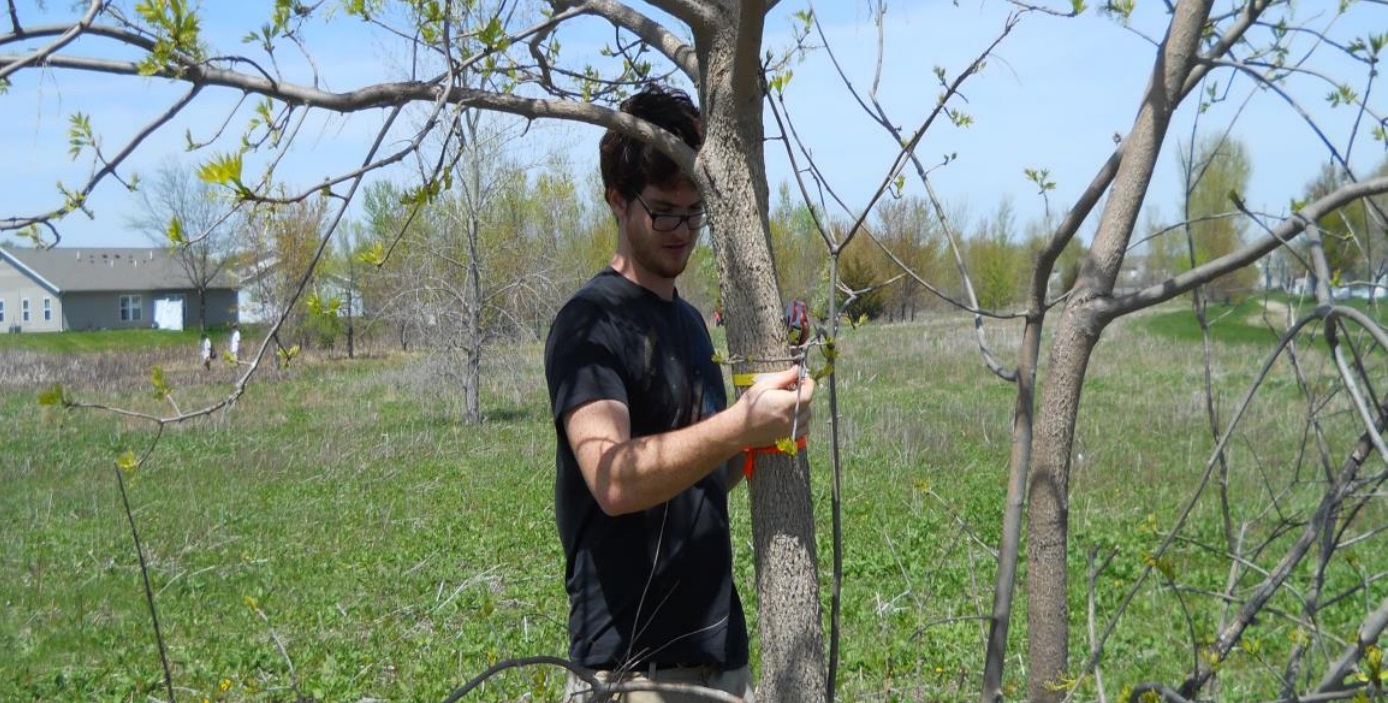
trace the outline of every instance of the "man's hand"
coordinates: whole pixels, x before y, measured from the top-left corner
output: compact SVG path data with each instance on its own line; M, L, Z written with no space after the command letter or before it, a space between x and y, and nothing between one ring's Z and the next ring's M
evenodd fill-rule
M812 416L810 406L815 384L811 378L802 378L799 366L763 376L730 408L691 426L659 434L631 438L628 406L613 400L596 400L570 410L562 420L580 469L601 510L610 515L620 515L643 510L668 500L738 455L742 449L771 446L795 432L804 435Z
M807 433L813 412L811 402L815 387L814 379L802 376L801 367L797 365L783 371L762 375L757 382L746 390L730 410L740 415L744 447L761 447L774 445L779 440L791 437L793 430L798 436Z

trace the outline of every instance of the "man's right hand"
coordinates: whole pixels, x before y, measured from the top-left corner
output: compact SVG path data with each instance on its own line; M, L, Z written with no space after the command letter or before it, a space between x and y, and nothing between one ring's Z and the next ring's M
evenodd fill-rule
M815 387L815 381L808 376L801 378L801 367L797 365L783 371L761 375L756 382L745 391L732 408L743 415L743 440L746 447L773 446L778 440L789 438L793 429L797 435L807 434L812 416L812 399Z
M811 378L800 378L799 366L764 376L726 410L693 425L668 432L632 438L629 411L625 404L609 399L592 401L567 411L562 420L581 472L600 508L608 515L621 515L644 510L671 499L745 449L771 446L795 432L800 436L807 432L812 415L810 407L815 384Z

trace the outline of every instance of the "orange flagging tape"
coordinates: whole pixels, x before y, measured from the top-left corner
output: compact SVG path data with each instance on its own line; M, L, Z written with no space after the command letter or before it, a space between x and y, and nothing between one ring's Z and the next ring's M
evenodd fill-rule
M745 477L750 480L753 474L755 466L755 456L758 454L771 454L782 453L782 451L778 446L772 445L772 446L753 448L746 448L742 450L745 456L743 468ZM805 450L807 443L807 435L803 435L797 439L795 446L799 452Z

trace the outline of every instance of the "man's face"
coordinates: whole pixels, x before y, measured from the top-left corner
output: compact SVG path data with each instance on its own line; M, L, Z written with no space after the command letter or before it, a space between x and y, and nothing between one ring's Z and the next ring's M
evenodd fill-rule
M701 197L692 184L686 182L671 188L649 185L628 202L621 203L620 196L615 196L614 208L618 213L624 236L618 251L628 255L639 277L650 276L672 280L684 271L701 231L704 209Z

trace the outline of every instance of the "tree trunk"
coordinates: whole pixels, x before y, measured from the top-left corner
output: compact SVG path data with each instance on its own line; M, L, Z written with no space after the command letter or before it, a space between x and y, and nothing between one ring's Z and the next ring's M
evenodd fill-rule
M1003 521L1002 543L999 552L993 607L989 625L981 703L996 703L1002 699L1003 668L1006 660L1006 647L1014 598L1026 484L1032 455L1036 361L1039 357L1044 314L1038 307L1028 319L1024 329L1021 359L1017 372L1017 395L1014 407L1009 477Z
M1110 317L1106 311L1173 112L1183 96L1213 0L1182 0L1173 10L1173 19L1158 54L1144 100L1125 143L1122 160L1114 179L1094 243L1085 259L1070 302L1060 320L1049 354L1049 369L1036 426L1033 468L1029 483L1028 540L1028 699L1034 703L1057 703L1065 697L1068 677L1068 573L1065 560L1068 536L1068 474L1081 392L1091 353Z
M734 370L739 373L778 370L788 366L787 337L769 244L768 202L763 145L763 98L758 62L765 9L763 2L719 2L709 26L697 27L706 143L699 154L696 178L711 212L715 214L713 242L727 322L729 349L735 359L776 360L738 363ZM757 700L772 703L818 702L826 699L827 678L820 610L814 526L808 460L802 455L757 455L755 475L749 482L757 577L761 672Z
M469 253L467 272L467 287L471 300L466 311L466 337L463 341L466 359L465 398L465 421L469 424L479 424L482 419L480 408L480 369L483 350L482 309L482 291L480 265L478 258L478 240L481 234L481 222L475 211L477 205L471 205L474 211L469 217L467 238ZM477 171L474 167L474 193L479 192Z
M465 372L466 376L464 393L465 411L465 423L470 424L479 424L482 420L480 408L480 379L481 351L480 346L469 341L465 343Z
M354 327L353 304L353 292L355 285L355 276L349 274L349 283L347 293L347 329L346 333L347 351L347 355L349 359L354 359Z
M1027 595L1028 651L1029 658L1028 699L1035 702L1059 701L1067 693L1062 686L1068 674L1068 573L1066 561L1068 530L1068 480L1070 456L1082 387L1090 355L1102 328L1090 322L1091 314L1073 307L1062 316L1049 354L1048 377L1041 398L1041 410L1036 427L1032 469L1028 489Z

